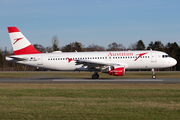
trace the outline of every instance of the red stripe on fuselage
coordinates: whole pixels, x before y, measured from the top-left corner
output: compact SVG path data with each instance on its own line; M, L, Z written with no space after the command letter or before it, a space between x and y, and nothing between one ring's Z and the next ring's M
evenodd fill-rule
M21 32L15 27L6 27L8 28L8 32L10 33L17 32Z
M38 51L31 45L28 46L22 49L14 51L15 56L16 55L29 54L35 54L42 53Z

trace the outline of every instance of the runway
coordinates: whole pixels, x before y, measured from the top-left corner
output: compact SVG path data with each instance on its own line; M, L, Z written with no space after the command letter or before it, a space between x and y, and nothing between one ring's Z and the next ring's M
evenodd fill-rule
M31 78L33 79L27 78L19 78L15 79L7 78L0 78L0 83L118 83L116 84L121 83L132 83L136 84L145 83L165 83L163 84L172 83L170 84L175 83L180 83L180 78L173 78L157 79L72 79L56 78Z

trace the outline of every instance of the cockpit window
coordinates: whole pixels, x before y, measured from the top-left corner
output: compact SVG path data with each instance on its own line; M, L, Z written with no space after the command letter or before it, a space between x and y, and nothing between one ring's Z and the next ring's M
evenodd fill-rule
M169 55L162 55L162 59L163 58L171 57Z

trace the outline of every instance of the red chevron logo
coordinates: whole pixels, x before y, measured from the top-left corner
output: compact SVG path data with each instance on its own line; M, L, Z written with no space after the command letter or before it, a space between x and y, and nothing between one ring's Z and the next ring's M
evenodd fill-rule
M72 60L72 59L67 57L69 64Z
M139 56L133 61L135 61L140 57L148 53L142 53L140 54L136 54Z
M20 40L24 38L23 37L21 38L13 39L16 41L12 44L14 44Z

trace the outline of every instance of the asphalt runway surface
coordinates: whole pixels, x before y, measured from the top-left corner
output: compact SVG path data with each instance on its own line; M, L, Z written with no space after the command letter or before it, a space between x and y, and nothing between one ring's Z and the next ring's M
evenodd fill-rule
M9 78L0 78L0 83L133 83L137 84L142 83L166 83L164 84L171 83L169 84L176 83L180 83L180 78L173 78L157 79L74 79L58 78L31 78L33 79L29 78L18 78L14 79L13 77L13 79Z

